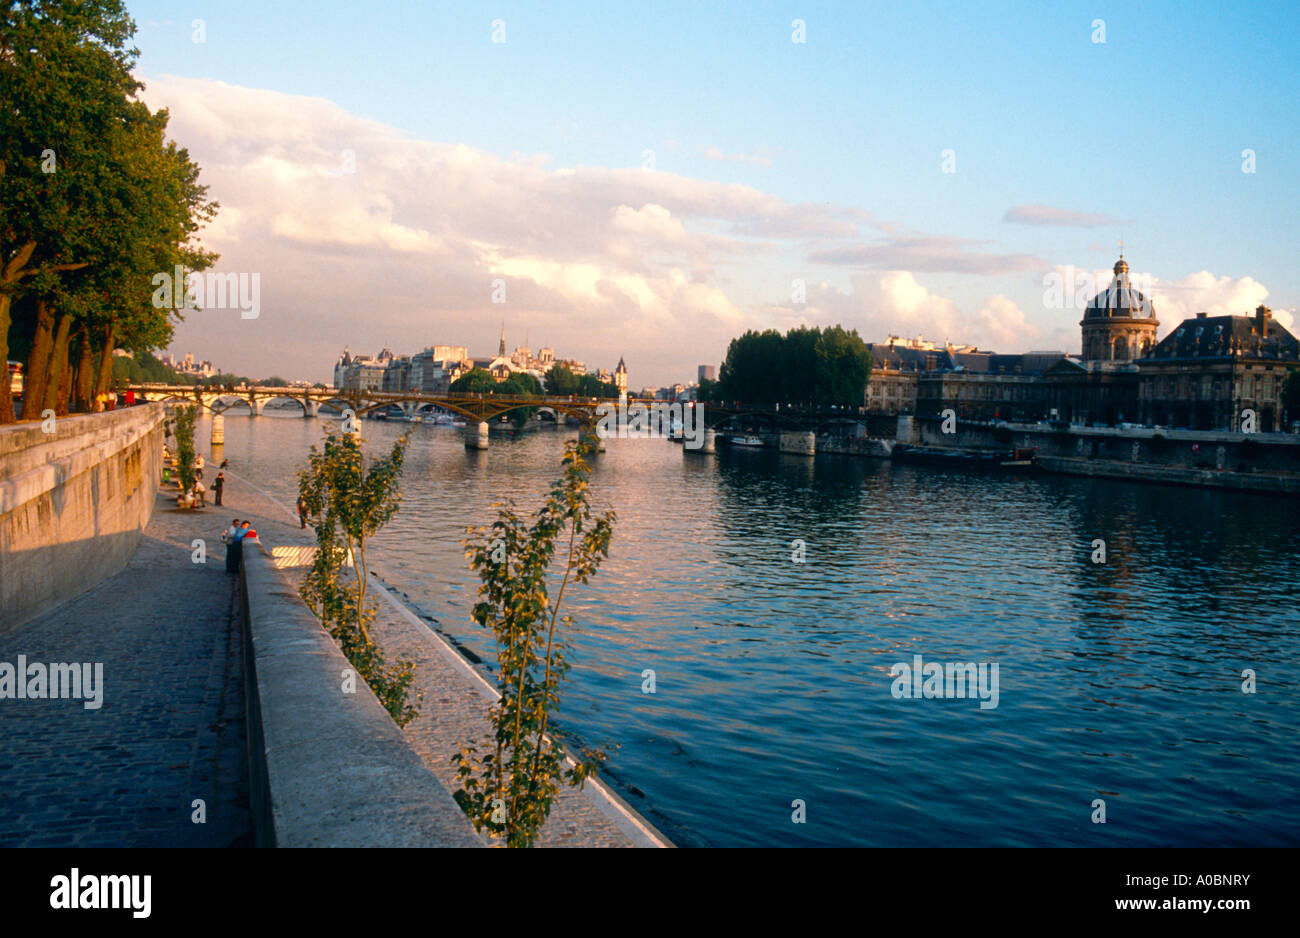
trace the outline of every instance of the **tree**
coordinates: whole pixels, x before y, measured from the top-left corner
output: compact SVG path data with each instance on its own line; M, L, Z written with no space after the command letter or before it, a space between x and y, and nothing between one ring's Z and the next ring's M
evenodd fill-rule
M533 387L539 387L537 380L530 375L522 373L516 373L509 378L497 384L491 393L495 395L528 396L534 396L541 392ZM506 414L517 429L523 427L539 408L535 406L524 406L511 409Z
M577 394L579 387L579 379L566 364L559 363L552 366L545 374L545 387L548 394L560 396L567 396Z
M1283 424L1283 429L1289 429L1290 425L1300 420L1300 368L1292 368L1287 375L1283 384L1280 396L1282 408L1284 413Z
M578 394L583 397L604 398L615 398L619 396L618 388L614 384L607 382L602 382L596 375L586 374L579 377Z
M417 715L416 707L407 702L414 675L414 663L403 659L391 667L386 666L384 654L368 631L376 613L366 598L369 572L366 549L369 541L399 509L400 483L407 437L396 440L389 455L364 466L361 435L354 433L337 433L330 427L321 451L312 446L307 467L299 472L299 491L317 534L317 550L300 592L398 725L404 725ZM355 567L350 585L343 580L342 570L350 557Z
M732 341L720 370L717 386L707 390L714 399L764 405L769 404L826 407L857 407L862 405L871 365L869 349L854 329L846 331L838 325L826 329L801 327L789 330L784 337L776 330L750 331Z
M559 614L569 583L586 584L608 554L615 516L612 511L593 519L588 495L589 468L583 458L585 450L572 441L565 446L563 477L555 483L530 527L516 513L512 502L498 506L498 518L491 526L468 530L478 538L466 541L467 557L482 581L473 621L493 631L497 646L499 701L489 709L495 739L481 754L473 740L453 757L462 785L454 795L476 827L504 837L508 847L531 847L549 814L562 777L580 787L605 755L588 749L573 768L562 771L565 753L549 717L560 705L559 685L568 669L566 632L572 627L572 616ZM547 577L557 542L567 529L569 537L563 575L553 602L548 591Z
M847 331L837 325L822 331L817 345L816 380L816 402L819 406L862 407L871 366L870 351L855 330Z
M216 258L188 240L216 212L186 152L165 141L166 111L152 112L134 97L142 86L130 75L137 51L126 46L135 29L120 0L44 0L11 3L0 25L0 296L0 352L6 358L14 326L28 349L24 417L34 420L46 404L66 411L69 396L80 410L88 407L95 393L106 390L112 373L112 351L121 346L136 352L163 346L170 339L172 311L151 304L150 276L180 263L199 270ZM7 383L0 390L0 424L14 419ZM35 301L25 306L13 306L23 295ZM22 321L11 318L11 310L23 310Z
M450 384L449 390L454 393L489 393L495 389L497 382L487 370L479 368L475 368L462 375Z
M178 409L175 422L175 436L177 444L177 465L180 488L182 492L189 492L193 487L195 480L196 449L194 443L194 433L197 416L197 406L186 406Z

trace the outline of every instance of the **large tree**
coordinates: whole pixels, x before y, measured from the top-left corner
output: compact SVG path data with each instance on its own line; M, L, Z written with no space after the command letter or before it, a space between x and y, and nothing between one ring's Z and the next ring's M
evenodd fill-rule
M172 310L152 306L150 277L179 263L197 270L215 258L188 242L215 211L186 152L165 141L166 112L153 113L134 97L141 87L130 74L138 50L127 47L135 28L120 0L17 0L6 5L0 24L0 354L7 360L12 338L28 350L23 416L36 419L47 405L66 410L69 396L83 409L96 392L108 386L113 348L156 349L170 338ZM0 383L0 424L14 417L8 380Z
M803 327L792 329L783 336L775 330L749 331L732 341L720 370L716 388L709 387L709 394L716 400L758 405L780 404L823 407L831 406L852 407L862 406L871 364L869 349L855 330L845 330L839 325L823 329Z

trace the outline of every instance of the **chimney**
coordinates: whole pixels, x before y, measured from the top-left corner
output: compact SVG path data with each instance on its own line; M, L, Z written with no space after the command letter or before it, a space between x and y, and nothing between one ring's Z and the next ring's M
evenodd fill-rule
M1201 319L1207 318L1207 312L1199 312L1196 314L1196 318Z
M1267 336L1267 329L1271 311L1265 306L1261 304L1257 308L1255 313L1256 330L1262 339Z

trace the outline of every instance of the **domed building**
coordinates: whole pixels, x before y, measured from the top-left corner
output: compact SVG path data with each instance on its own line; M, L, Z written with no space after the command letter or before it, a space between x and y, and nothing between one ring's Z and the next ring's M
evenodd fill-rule
M1158 323L1151 300L1132 286L1129 277L1129 268L1122 255L1113 267L1114 277L1108 289L1098 294L1088 303L1082 322L1082 360L1087 361L1132 361L1144 356L1155 346Z

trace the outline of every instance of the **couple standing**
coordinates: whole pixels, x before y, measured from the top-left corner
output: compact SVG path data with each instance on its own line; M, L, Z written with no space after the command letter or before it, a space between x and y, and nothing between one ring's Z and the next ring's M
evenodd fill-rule
M233 519L230 528L223 532L221 536L222 541L227 545L226 554L226 572L235 574L239 574L242 555L242 541L247 536L257 537L257 533L248 520Z

